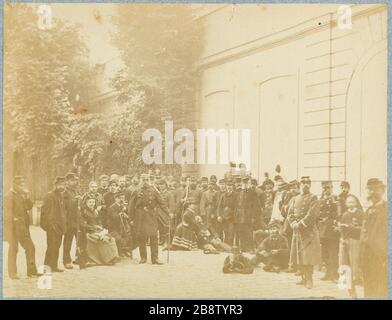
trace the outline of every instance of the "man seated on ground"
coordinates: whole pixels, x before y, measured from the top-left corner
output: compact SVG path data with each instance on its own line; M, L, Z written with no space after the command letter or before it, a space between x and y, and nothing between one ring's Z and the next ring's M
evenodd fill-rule
M241 254L239 249L237 246L233 246L232 249L232 253L225 259L223 269L223 273L234 273L249 274L253 273L254 267L252 261L248 258Z
M269 225L270 235L261 242L257 249L255 256L252 260L254 265L258 265L261 261L264 265L263 270L269 272L280 272L280 270L287 268L289 257L289 250L287 240L284 236L280 235L279 232L281 228L281 223L278 221L271 221Z

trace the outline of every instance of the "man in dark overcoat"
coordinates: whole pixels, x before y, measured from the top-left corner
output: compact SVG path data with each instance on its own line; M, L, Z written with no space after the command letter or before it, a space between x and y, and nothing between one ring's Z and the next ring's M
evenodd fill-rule
M158 258L158 222L159 208L172 218L173 217L157 190L149 184L149 175L145 174L141 174L141 184L140 189L136 190L131 196L128 208L128 214L135 227L135 234L138 240L139 245L140 259L141 257L140 263L143 264L147 262L147 241L150 240L151 254L151 258L152 264L162 264Z
M8 274L11 279L19 279L17 272L17 258L19 243L25 251L27 267L27 275L30 277L38 275L35 260L35 248L30 234L29 225L29 218L28 211L32 209L33 203L30 198L28 190L26 188L25 178L20 176L15 176L13 182L13 187L4 197L3 218L4 216L4 240L8 242L9 246L8 251Z
M319 265L321 261L321 254L319 234L317 225L319 217L319 202L316 195L315 195L310 192L311 182L310 177L306 176L301 178L300 183L300 194L296 196L292 199L288 213L288 217L290 225L293 230L293 236L289 262L301 272L302 279L298 284L303 285L310 290L313 286L313 269L315 265Z
M47 237L47 247L44 264L53 272L63 272L64 270L58 267L59 252L61 245L63 236L67 230L67 214L65 206L63 193L65 190L66 186L64 177L56 177L54 184L54 189L45 196L41 212L40 223L41 227L46 231Z

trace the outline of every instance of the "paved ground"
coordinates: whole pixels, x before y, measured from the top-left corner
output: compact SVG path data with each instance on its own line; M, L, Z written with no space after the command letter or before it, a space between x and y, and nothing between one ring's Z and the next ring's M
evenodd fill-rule
M98 266L82 270L67 270L63 273L55 273L52 278L52 289L39 289L37 285L37 278L31 279L26 277L25 259L23 250L21 248L18 259L20 280L10 280L7 275L6 260L6 255L4 254L3 272L3 295L8 298L19 297L64 298L74 297L81 298L241 298L320 298L324 297L333 298L349 298L347 292L338 289L337 284L318 280L322 275L317 271L315 275L314 289L310 290L295 284L297 277L292 274L280 273L267 273L258 267L252 275L223 274L221 270L226 254L214 255L206 255L199 251L187 252L171 252L170 264L159 266L149 264L139 265L137 260L124 259L115 266ZM38 227L32 227L32 234L36 247L37 264L42 264L45 248L45 235ZM166 252L160 252L161 260L166 262ZM5 254L8 247L4 242L4 252ZM138 256L137 251L134 256Z

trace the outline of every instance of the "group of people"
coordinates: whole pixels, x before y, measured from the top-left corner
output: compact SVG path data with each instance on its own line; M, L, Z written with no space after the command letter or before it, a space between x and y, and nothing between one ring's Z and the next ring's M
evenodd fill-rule
M318 266L326 270L322 280L338 282L339 270L349 270L351 284L348 288L352 296L356 296L355 285L363 284L366 297L383 297L387 295L387 205L384 199L385 185L378 178L370 179L367 183L369 206L365 212L357 197L350 193L350 184L345 181L341 182L341 193L334 195L331 181L322 181L322 192L319 197L311 193L311 178L306 176L288 183L278 174L271 180L267 174L261 184L244 170L237 172L229 172L220 180L215 176L197 178L193 175L180 178L162 175L160 170L132 176L101 175L97 181L90 181L87 192L81 193L77 174L71 172L54 180L54 188L44 199L40 216L40 225L47 233L47 247L44 264L53 272L64 272L58 265L60 248L63 244L63 264L66 269L73 269L75 264L82 268L99 264L114 264L122 257L133 257L134 249L139 248L140 264L147 263L147 244L151 249L151 264L162 264L158 256L158 246L163 245L165 250L202 250L207 254L231 252L224 263L223 272L251 273L260 263L267 272L295 272L300 278L298 284L313 288L313 268ZM24 177L17 176L4 201L5 240L9 242L8 269L10 278L18 280L16 258L19 244L25 249L28 276L37 276L34 245L30 235L28 211L33 207ZM76 244L76 253L71 255L74 239Z

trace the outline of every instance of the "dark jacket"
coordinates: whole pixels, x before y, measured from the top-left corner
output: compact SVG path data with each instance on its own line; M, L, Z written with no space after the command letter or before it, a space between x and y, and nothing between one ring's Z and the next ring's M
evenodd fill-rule
M64 200L63 194L56 190L52 190L45 196L41 212L40 223L41 227L46 231L54 231L58 234L63 234L66 232L67 224L67 215Z
M32 201L26 198L21 194L11 189L4 197L4 205L3 209L4 225L3 232L4 230L4 240L8 242L13 235L22 236L26 235L29 231L29 218L28 211L32 209L33 205Z
M67 214L67 229L69 230L74 229L78 227L79 213L79 201L77 192L74 190L67 188L63 194L66 212Z
M128 206L128 215L134 223L136 237L143 237L156 236L158 229L158 221L159 209L161 209L165 214L169 215L169 210L163 200L159 193L153 188L149 186L143 186L132 194Z
M236 205L235 208L234 222L241 224L251 224L261 219L262 209L259 201L258 200L256 192L253 190L248 189L246 190L241 190L237 192L236 191L235 202Z
M335 231L334 226L338 218L338 198L333 195L327 196L323 194L320 198L319 203L320 212L319 229L320 239L339 239L339 232Z

